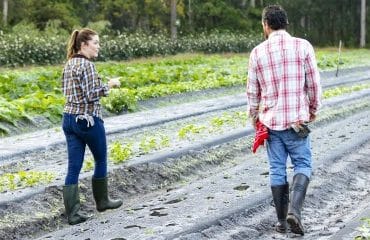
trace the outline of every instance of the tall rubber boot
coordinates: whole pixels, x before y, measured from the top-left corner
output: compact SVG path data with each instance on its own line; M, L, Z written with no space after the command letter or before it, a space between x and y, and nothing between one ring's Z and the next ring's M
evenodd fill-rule
M284 185L272 186L271 188L273 199L278 220L278 222L275 226L275 230L278 232L283 233L287 232L288 225L287 222L287 216L289 200L289 185L288 183Z
M288 212L287 221L291 228L292 232L297 234L304 235L304 230L303 226L301 222L301 211L305 197L307 189L309 183L309 179L306 175L302 174L298 173L300 174L296 174L293 178L293 183L291 192L289 208Z
M93 176L92 180L92 184L93 194L96 204L97 210L100 212L104 211L108 209L112 209L119 208L122 204L122 200L118 199L117 200L108 198L108 181L107 177L103 178L94 178Z
M80 202L78 186L77 184L72 184L74 185L67 185L63 186L63 196L65 209L69 225L73 225L84 222L88 219L88 217L80 213L79 212L80 206Z

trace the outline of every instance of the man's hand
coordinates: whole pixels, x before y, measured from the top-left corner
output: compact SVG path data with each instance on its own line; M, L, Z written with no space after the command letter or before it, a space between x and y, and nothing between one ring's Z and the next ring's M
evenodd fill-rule
M259 146L266 146L266 142L269 136L267 127L263 125L260 121L256 120L255 125L255 129L256 131L254 141L252 147L252 151L254 154L257 150Z
M309 122L312 122L316 120L316 115L312 113L310 113Z
M252 117L251 118L251 122L254 129L256 130L257 126L256 125L258 118Z
M120 81L119 81L121 77L117 77L115 78L110 78L108 82L108 86L109 88L120 87Z

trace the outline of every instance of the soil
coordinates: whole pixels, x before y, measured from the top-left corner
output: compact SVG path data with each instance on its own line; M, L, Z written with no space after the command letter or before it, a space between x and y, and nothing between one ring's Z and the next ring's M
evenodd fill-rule
M115 124L124 118L106 119L106 125L111 124L108 141L138 139L146 134L160 133L171 137L171 145L146 154L139 153L121 165L110 165L109 179L111 197L125 199L122 208L102 213L96 212L91 190L91 171L82 173L80 179L82 210L92 217L86 222L72 227L66 223L61 194L66 167L65 161L66 155L65 146L59 141L49 145L56 133L48 130L2 139L9 147L1 149L0 173L29 169L54 172L57 178L49 184L0 193L0 239L272 239L303 238L290 232L283 234L276 233L273 227L276 221L269 185L267 157L264 148L251 155L250 148L253 131L246 123L227 124L216 131L206 132L181 140L176 137L178 127L188 124L209 124L209 119L227 113L245 111L245 103L207 111L199 111L217 103L221 99L226 102L241 98L237 92L231 96L217 95L212 103L200 96L196 103L175 100L177 105L150 110L151 115L164 117L153 125L145 110L126 123L131 127ZM316 123L311 125L311 132L314 168L302 214L305 231L304 239L352 239L361 232L355 229L360 225L359 216L369 217L370 190L368 186L370 165L370 90L358 92L326 100ZM324 85L333 83L350 84L368 76L366 69L350 71L337 80L327 73ZM41 140L25 148L24 143L32 134ZM157 101L146 105L152 108L161 104ZM196 115L185 115L193 110L200 112ZM175 117L179 108L183 110L180 117ZM289 181L293 170L289 167ZM166 117L172 117L171 121L165 121Z

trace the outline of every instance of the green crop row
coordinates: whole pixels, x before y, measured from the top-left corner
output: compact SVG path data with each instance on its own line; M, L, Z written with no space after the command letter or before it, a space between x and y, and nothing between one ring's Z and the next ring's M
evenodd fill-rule
M115 141L109 149L110 159L116 164L126 161L134 155L142 154L146 154L154 150L158 150L172 145L171 137L160 133L158 134L153 133L150 137L142 137L131 139L130 143L125 143L123 144L119 141ZM239 127L246 123L248 118L246 112L238 112L226 113L220 116L211 118L204 124L198 124L192 123L186 124L177 129L177 134L178 140L181 141L192 138L200 134L208 134L214 132L220 132L224 126L235 126ZM342 87L326 90L323 94L324 98L329 98L361 90L370 88L370 84L359 84L348 87ZM138 143L139 147L135 147ZM138 152L134 150L138 148Z
M326 99L327 98L338 96L345 94L359 91L370 88L370 83L365 83L363 84L358 84L350 86L336 87L332 89L327 90L323 93L323 97Z
M108 98L103 98L102 103L105 109L114 113L120 113L127 110L132 112L136 109L138 101L163 96L192 91L214 88L245 85L248 58L247 54L221 55L208 55L194 54L163 58L122 62L97 63L97 69L105 81L108 77L121 77L121 88L112 90ZM32 122L33 117L42 116L54 123L60 122L64 101L61 91L61 74L62 66L56 66L19 70L2 70L0 76L0 135L6 135L11 127L17 127L18 121L27 121ZM352 64L365 64L363 56L370 53L366 50L344 51L341 56L344 66L352 66ZM318 50L318 63L324 70L333 66L321 62L325 61L334 62L337 58L337 52L330 50ZM323 56L327 60L322 60Z
M202 52L206 53L227 52L246 52L251 50L260 40L259 35L251 35L228 33L217 33L190 35L184 37L180 37L176 40L171 40L168 36L161 34L148 35L143 33L137 33L133 34L121 34L117 36L101 36L101 52L98 60L103 61L118 61L141 57L145 57L161 55L171 55L186 52ZM66 44L68 36L37 36L25 33L21 35L17 34L4 34L0 33L0 66L21 66L33 64L41 65L62 63L65 58Z
M20 171L16 173L5 173L1 175L0 176L0 192L8 191L12 191L18 189L35 186L46 183L49 183L55 179L55 175L49 172L29 171Z
M177 139L163 133L159 133L157 132L141 134L128 139L125 137L125 142L121 143L121 141L117 140L110 144L109 149L109 159L115 164L119 164L129 159L134 156L150 153L174 145L175 142L181 142L192 139L200 134L221 133L225 127L235 126L239 127L245 125L247 121L247 112L234 111L236 112L227 113L207 119L205 124L195 124L191 123L185 124L177 128ZM91 159L88 160L85 164L84 170L86 171L91 170Z
M165 59L155 64L151 62L147 63L127 63L113 64L99 63L98 68L104 78L111 76L121 76L122 88L112 90L108 98L103 98L102 104L108 111L119 113L125 110L134 111L138 101L161 96L165 96L182 92L236 85L245 82L244 73L246 57L236 56L225 58L221 56L199 56L182 59ZM59 122L62 114L64 100L60 88L61 68L49 67L26 72L22 71L8 71L0 76L0 134L8 134L7 124L16 127L18 121L23 120L32 121L33 116L43 116L55 123Z

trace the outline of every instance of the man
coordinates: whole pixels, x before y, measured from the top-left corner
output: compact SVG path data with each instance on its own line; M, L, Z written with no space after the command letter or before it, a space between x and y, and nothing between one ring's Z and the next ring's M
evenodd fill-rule
M301 221L301 211L312 170L310 141L305 123L314 121L320 104L321 89L320 78L313 48L309 42L303 39L293 37L285 31L288 24L287 13L280 5L271 5L264 9L262 15L262 23L264 34L266 40L253 49L250 55L248 74L247 92L249 113L254 127L258 121L268 128L269 137L267 141L267 150L269 162L270 180L272 193L278 220L275 229L279 232L286 232L289 224L292 232L304 235L304 230ZM294 167L294 174L289 202L289 187L286 170L288 155Z

